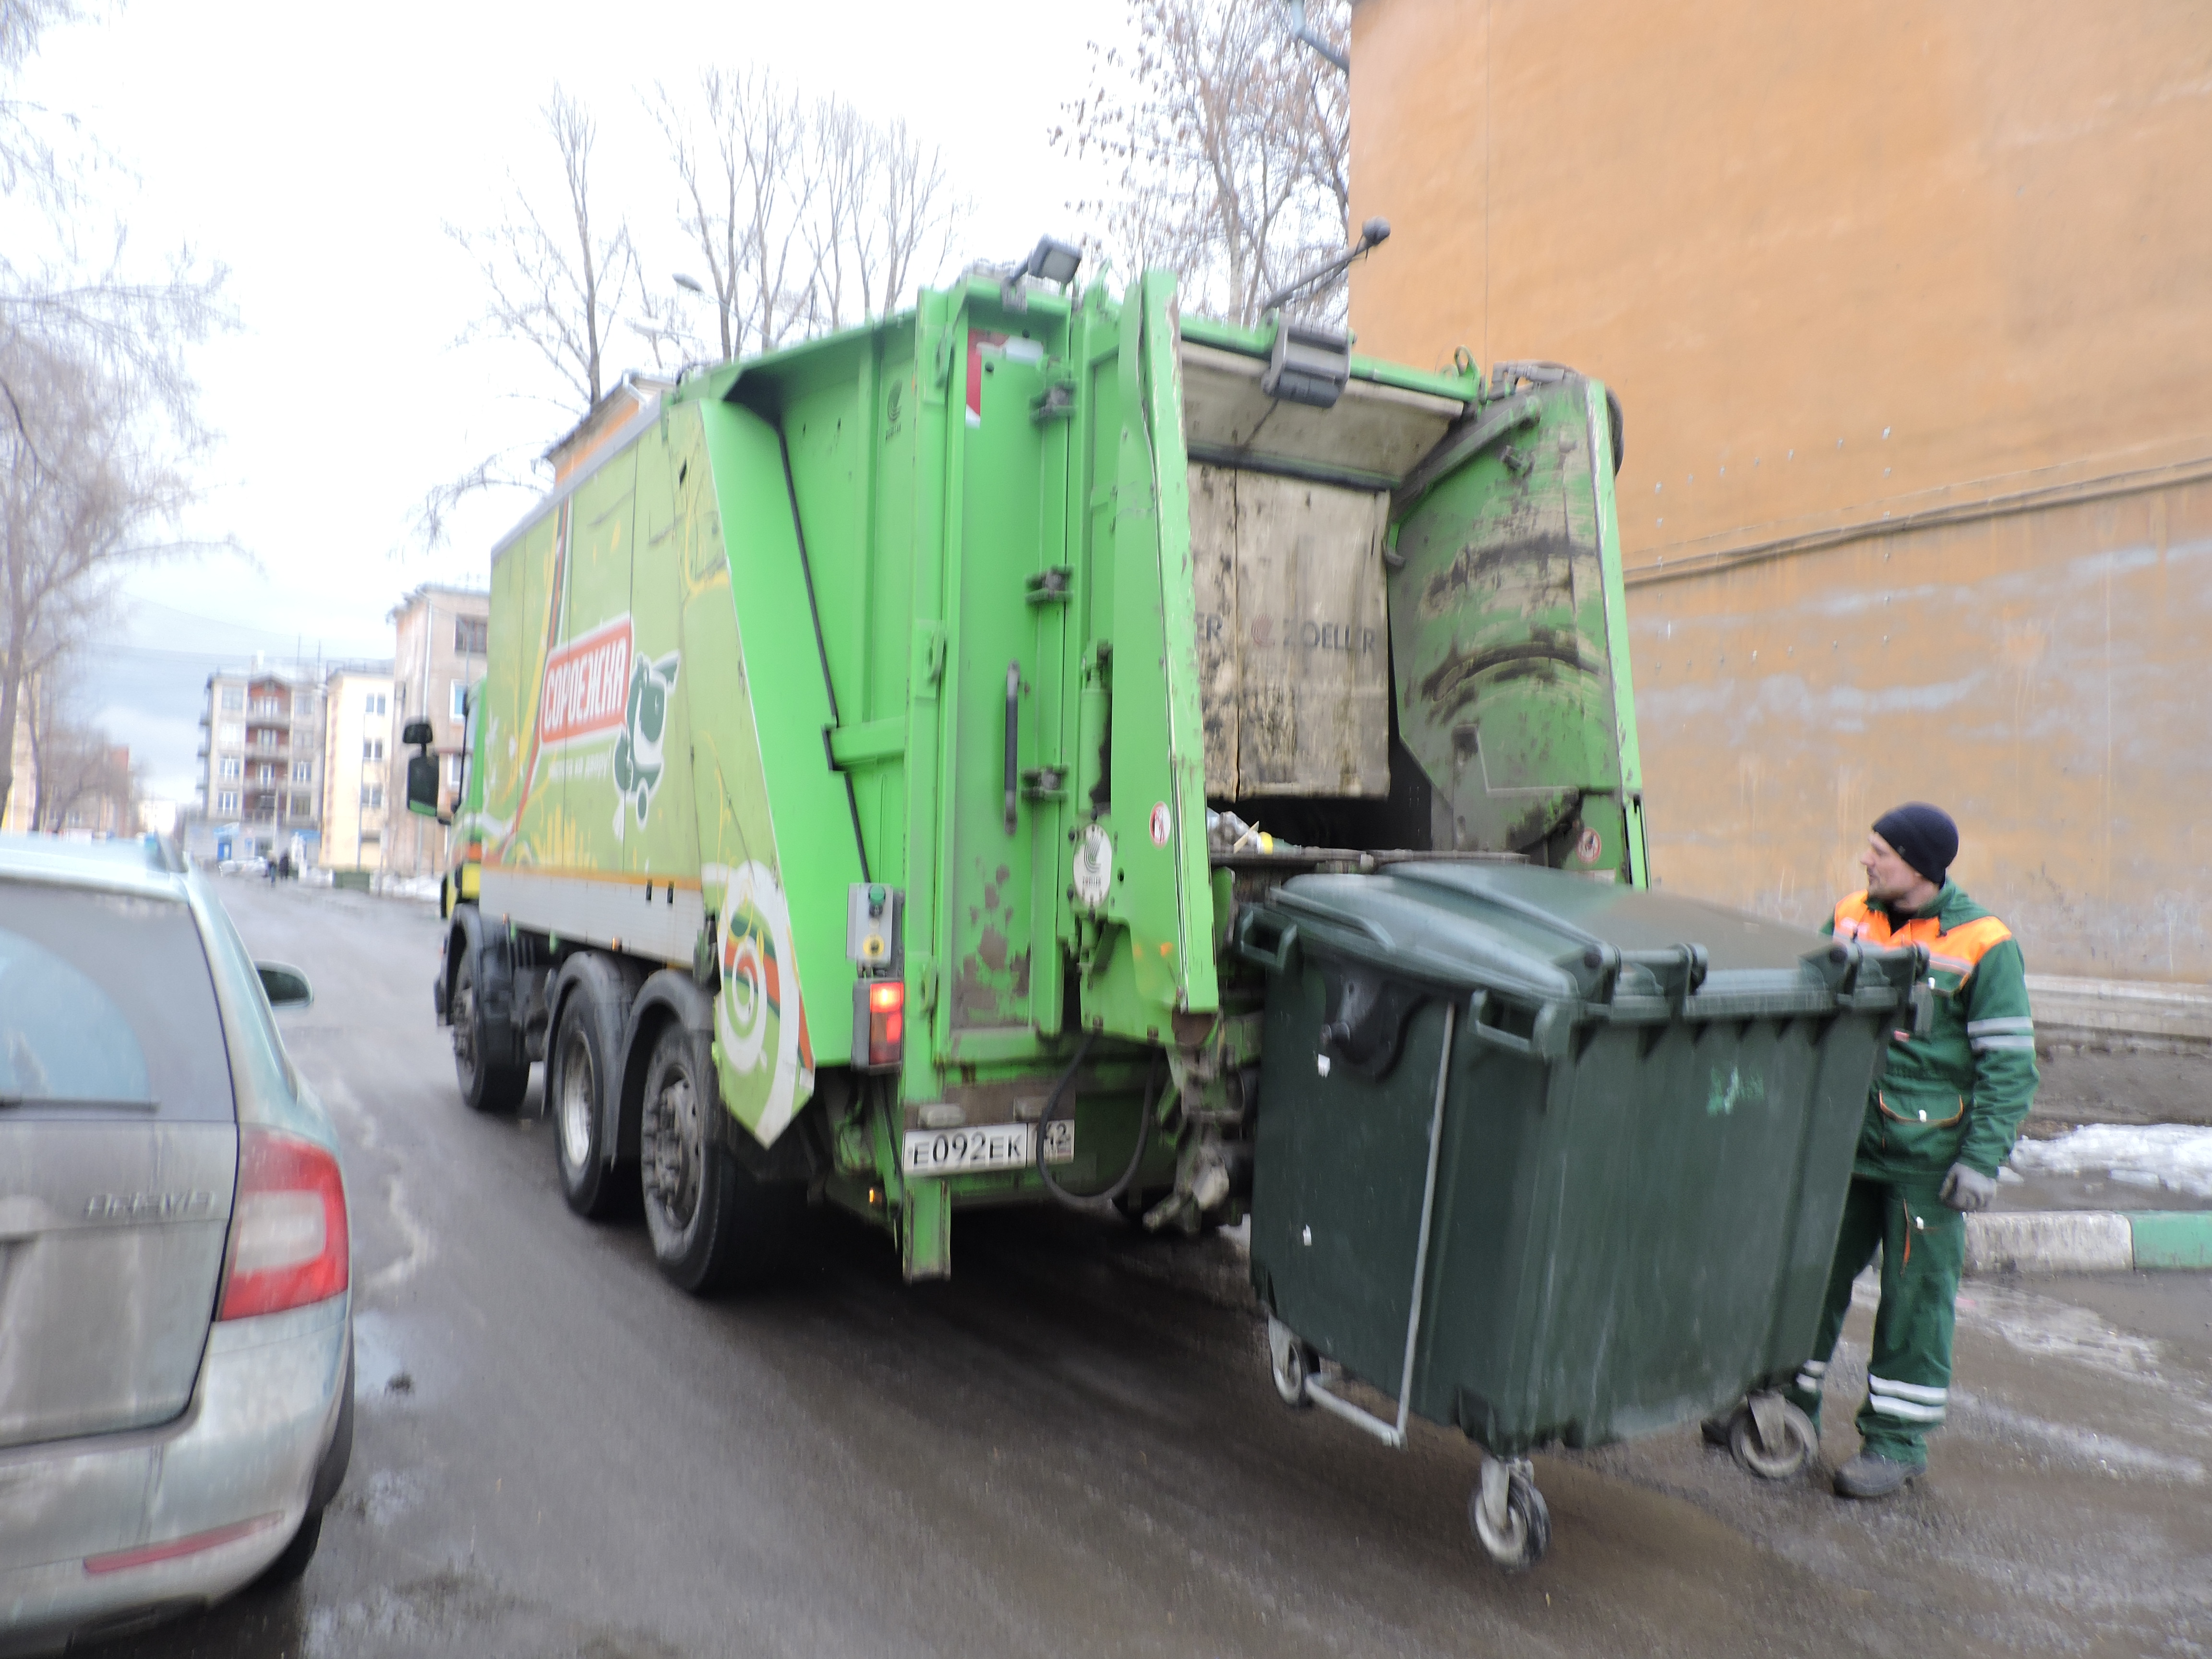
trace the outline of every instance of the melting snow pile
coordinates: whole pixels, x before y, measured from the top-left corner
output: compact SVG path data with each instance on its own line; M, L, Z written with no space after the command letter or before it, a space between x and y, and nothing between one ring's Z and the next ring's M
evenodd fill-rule
M2020 1140L2010 1160L2014 1168L2026 1174L2067 1175L2104 1174L2123 1183L2212 1198L2212 1127L2183 1125L2129 1126L2086 1125L2051 1140Z

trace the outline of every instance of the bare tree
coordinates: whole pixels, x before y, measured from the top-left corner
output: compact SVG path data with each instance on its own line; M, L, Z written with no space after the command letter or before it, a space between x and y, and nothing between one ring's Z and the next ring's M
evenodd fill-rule
M1092 82L1049 137L1076 159L1099 158L1113 170L1121 194L1115 201L1080 204L1104 217L1109 241L1136 267L1161 264L1180 273L1187 307L1240 322L1256 321L1261 301L1274 289L1343 247L1348 210L1348 107L1345 77L1291 36L1289 15L1279 0L1127 0L1135 45L1127 49L1092 45ZM1349 0L1330 0L1316 9L1317 32L1340 47L1348 33ZM1309 295L1301 308L1340 313L1344 290L1341 278Z
M603 392L605 351L635 275L635 254L627 223L617 218L611 232L594 228L590 172L597 125L581 105L556 84L541 115L562 168L567 197L550 225L521 185L514 182L507 213L494 231L479 234L447 223L447 234L477 261L491 294L484 315L464 331L458 344L489 336L517 341L537 351L570 394L562 401L580 416L598 404Z
M27 726L36 782L30 817L32 830L56 833L74 828L128 835L139 790L126 749L116 744L104 728L73 717L70 709L76 683L58 672L49 672L27 683Z
M186 362L185 349L237 324L222 293L227 276L220 264L202 270L188 246L173 256L165 276L150 279L130 272L125 231L118 224L104 264L88 264L76 253L88 212L82 176L85 143L76 118L17 96L17 84L47 29L85 17L76 0L0 0L0 197L27 196L40 207L58 234L55 247L43 258L20 245L0 247L0 340L26 339L90 356L110 373L131 381L147 421L165 421L186 451L201 449L213 439L198 419L198 388ZM0 374L0 419L14 424L19 442L28 438L27 401L32 390Z
M25 682L83 637L116 577L135 562L177 550L150 534L159 524L173 521L191 495L188 473L175 450L149 432L135 380L76 342L40 340L21 333L0 338L0 378L17 396L21 419L0 428L0 733L13 734ZM0 812L14 787L12 743L0 743Z
M872 315L884 315L903 304L923 277L935 275L951 262L954 243L969 215L969 203L954 188L939 149L924 147L900 118L881 130L872 209L880 228L869 302Z
M780 345L806 310L808 284L802 227L812 205L817 179L805 162L807 112L798 94L763 70L728 72L710 67L701 73L696 111L658 85L652 109L669 143L683 194L680 222L706 265L722 358Z
M550 400L573 422L596 407L606 386L608 349L624 321L624 309L638 285L635 252L626 219L596 219L590 172L598 126L584 106L556 83L540 115L561 164L565 195L557 210L543 214L527 190L510 175L510 195L503 216L490 232L473 232L447 222L445 233L477 263L490 293L485 312L455 340L457 345L489 337L515 342L537 353L563 391ZM447 541L453 511L467 498L488 489L536 490L535 454L508 448L483 458L459 477L433 488L413 511L412 528L422 546L434 549Z
M943 266L963 212L939 152L922 145L902 121L880 125L838 98L810 105L763 70L734 73L709 68L690 106L659 86L649 105L670 146L681 190L680 222L707 270L704 297L715 311L714 343L724 359L778 348L801 333L842 326L890 312L906 299L916 280Z

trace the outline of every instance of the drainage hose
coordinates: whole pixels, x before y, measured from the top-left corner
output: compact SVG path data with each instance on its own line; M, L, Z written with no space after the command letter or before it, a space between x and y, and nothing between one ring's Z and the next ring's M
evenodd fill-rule
M1158 1097L1158 1066L1157 1058L1147 1079L1135 1146L1127 1167L1109 1187L1091 1195L1072 1193L1060 1184L1051 1172L1044 1158L1048 1127L1060 1114L1061 1101L1069 1097L1077 1070L1086 1058L1095 1034L1086 1030L1073 1059L1056 1083L1037 1121L1034 1166L1048 1194L1060 1205L1080 1212L1102 1216L1117 1216L1116 1201L1129 1189L1148 1148Z

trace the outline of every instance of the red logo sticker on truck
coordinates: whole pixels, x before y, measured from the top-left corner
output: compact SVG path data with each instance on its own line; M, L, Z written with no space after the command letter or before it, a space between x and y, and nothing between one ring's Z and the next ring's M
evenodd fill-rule
M623 726L629 688L632 632L630 617L626 614L573 640L550 654L546 664L541 696L538 737L541 749L617 731Z
M1156 804L1151 814L1150 823L1151 837L1156 847L1165 848L1170 836L1171 823L1168 805L1164 802Z

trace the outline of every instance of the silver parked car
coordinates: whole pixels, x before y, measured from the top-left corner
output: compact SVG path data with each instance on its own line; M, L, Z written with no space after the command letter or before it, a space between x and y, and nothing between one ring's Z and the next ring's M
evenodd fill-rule
M351 1453L353 1387L348 1214L333 1133L322 1106L291 1066L270 1009L311 997L297 969L253 963L205 879L161 840L88 845L0 834L0 1652L38 1651L197 1608L262 1577L296 1577L306 1566Z

